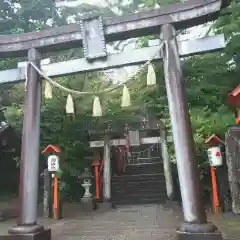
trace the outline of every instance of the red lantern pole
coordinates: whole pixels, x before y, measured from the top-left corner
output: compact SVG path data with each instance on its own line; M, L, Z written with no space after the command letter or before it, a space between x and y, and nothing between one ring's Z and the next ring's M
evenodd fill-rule
M54 199L53 203L54 213L54 218L57 219L59 218L59 198L58 183L58 178L56 174L54 176L54 184L53 188L54 188L53 190L54 194L53 199L54 197L53 201Z
M214 213L219 213L219 206L220 208L219 202L218 191L217 187L216 174L216 169L215 167L211 167L211 171L212 183L213 199L213 207Z
M95 173L95 177L96 193L96 200L100 200L100 183L99 168L100 164L98 160L94 160L93 164L92 164L94 167Z
M212 203L213 207L213 212L215 213L219 213L220 209L219 198L217 182L216 173L216 167L211 166L211 173L212 189L213 199ZM213 135L209 137L205 142L210 147L218 146L220 143L223 144L225 143L218 137L219 136ZM221 153L220 152L216 152L216 157L221 157Z

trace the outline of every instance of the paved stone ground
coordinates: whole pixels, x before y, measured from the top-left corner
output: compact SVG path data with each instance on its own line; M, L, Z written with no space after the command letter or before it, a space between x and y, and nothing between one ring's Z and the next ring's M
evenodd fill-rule
M235 239L235 240L239 239L240 233L240 216L234 215L233 213L229 212L227 213L225 213L213 215L209 215L209 217L208 219L215 223L218 227L220 230L224 239L231 240Z
M96 211L92 213L76 212L76 206L74 207L75 211L67 214L63 220L55 221L55 220L39 218L39 222L45 226L51 227L52 231L52 239L55 240L144 240L169 240L174 239L176 228L179 225L180 217L174 209L161 205L138 205L134 206L125 206L103 212L104 211ZM14 225L16 220L9 221L0 223L0 234L6 233L9 228Z
M176 229L179 225L182 218L180 210L176 206L172 205L168 206L164 205L146 205L124 206L104 212L102 211L96 211L89 213L78 211L79 205L71 206L72 211L66 211L65 217L63 220L55 221L57 220L39 218L39 222L46 227L52 227L52 240L147 240L171 240L175 238ZM230 213L219 215L209 215L208 219L216 224L222 232L224 239L230 240L235 239L239 239L240 233L240 218ZM0 222L0 234L5 234L10 227L16 224L16 220L14 219L4 222Z
M53 239L64 240L94 240L92 239L101 240L153 240L169 240L174 238L176 228L179 224L180 220L179 217L173 209L165 207L161 205L142 205L137 206L117 207L116 209L105 212L96 212L93 214L87 214L76 216L74 220L63 220L59 225L54 227L53 232Z

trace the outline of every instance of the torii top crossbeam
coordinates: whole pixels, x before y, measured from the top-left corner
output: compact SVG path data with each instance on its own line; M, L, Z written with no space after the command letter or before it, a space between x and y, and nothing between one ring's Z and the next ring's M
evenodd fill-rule
M168 23L173 24L176 29L182 29L204 23L211 20L214 20L221 9L229 4L229 0L192 0L190 1L177 3L168 5L168 6L160 9L139 13L131 14L116 18L117 17L103 19L104 37L107 43L116 40L120 40L147 35L155 34L159 34L159 26ZM82 45L83 37L82 31L80 29L79 24L73 24L42 31L15 35L4 35L0 36L0 57L13 57L26 56L27 51L31 48L35 48L42 52L55 51L70 48L79 47Z

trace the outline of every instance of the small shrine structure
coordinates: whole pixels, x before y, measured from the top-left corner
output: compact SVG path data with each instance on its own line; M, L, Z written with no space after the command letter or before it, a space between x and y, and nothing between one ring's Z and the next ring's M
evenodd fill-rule
M164 120L157 120L151 117L151 118L142 117L128 124L119 124L114 125L108 122L105 127L105 131L89 131L89 135L90 139L89 143L91 148L94 148L95 156L99 156L99 159L103 159L102 169L103 167L103 180L102 184L103 190L103 200L107 201L111 201L111 176L115 174L121 174L128 164L141 164L148 163L149 159L158 158L163 160L167 194L170 199L173 194L173 187L171 169L167 147L167 143L172 141L171 136L166 136ZM123 153L123 158L119 161L119 154Z

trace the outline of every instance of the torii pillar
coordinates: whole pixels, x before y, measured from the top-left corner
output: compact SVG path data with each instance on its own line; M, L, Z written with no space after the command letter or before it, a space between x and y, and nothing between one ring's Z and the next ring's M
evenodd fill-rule
M104 137L104 154L103 177L103 200L106 205L111 202L111 150L110 141L110 137L106 132L106 135Z
M26 92L25 97L24 116L23 127L22 146L20 166L20 189L19 193L20 199L20 211L17 226L12 227L9 232L12 239L18 239L20 238L24 240L37 239L42 239L47 240L51 239L51 229L46 229L37 223L37 208L39 168L40 132L40 115L42 82L41 81L38 73L32 66L28 66L27 71ZM41 54L35 49L30 49L28 52L28 60L37 66L40 67Z
M164 48L162 52L164 64L164 71L170 116L171 120L174 145L175 149L182 201L184 217L184 223L182 224L177 232L177 236L179 240L193 239L196 240L208 239L215 240L222 239L221 234L215 225L208 223L202 199L200 181L200 177L197 165L195 149L189 113L188 107L188 103L185 85L181 68L180 59L178 52L178 47L175 28L170 24L164 24L161 29L161 38L164 42Z

